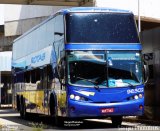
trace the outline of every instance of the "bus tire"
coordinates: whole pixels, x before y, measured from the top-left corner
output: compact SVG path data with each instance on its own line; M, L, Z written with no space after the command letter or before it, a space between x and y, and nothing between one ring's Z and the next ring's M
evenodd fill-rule
M121 116L113 116L112 118L111 116L112 125L115 127L120 127L122 123L123 117Z
M16 107L17 111L20 111L20 96L18 95L16 96L16 100L17 104L16 102Z
M27 119L27 115L25 102L25 98L21 97L21 103L20 110L20 114L21 118L26 119Z
M50 102L50 114L53 124L55 124L56 112L56 106L54 97L51 93L49 104Z
M20 117L23 118L23 107L22 109L23 103L23 98L24 97L20 96Z
M63 125L64 121L63 117L61 117L57 116L56 107L56 100L53 94L51 94L50 99L50 114L52 121L53 124L59 127L64 125L64 123Z

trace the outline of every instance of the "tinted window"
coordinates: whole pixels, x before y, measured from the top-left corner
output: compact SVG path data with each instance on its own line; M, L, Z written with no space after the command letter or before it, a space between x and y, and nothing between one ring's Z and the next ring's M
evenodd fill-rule
M25 81L26 83L30 83L30 71L26 71L28 72L25 72L24 77L25 77Z
M80 43L138 43L139 41L137 30L135 23L133 14L129 13L73 13L71 14L67 14L66 17L66 25L67 35L66 33L67 38L67 42Z

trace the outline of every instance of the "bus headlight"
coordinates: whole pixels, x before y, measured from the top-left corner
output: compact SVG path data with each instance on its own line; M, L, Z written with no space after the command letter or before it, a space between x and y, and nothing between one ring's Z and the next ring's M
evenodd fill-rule
M134 100L135 98L135 100L143 98L143 94L138 94L133 96L132 96L127 99L130 100Z
M134 98L135 99L137 100L139 98L138 95L135 95Z
M75 97L72 93L70 96L70 99L74 99Z
M75 100L78 100L76 101L80 100L80 96L75 96Z
M72 94L68 97L70 97L70 99L78 101L88 101L88 99L81 96L76 95Z

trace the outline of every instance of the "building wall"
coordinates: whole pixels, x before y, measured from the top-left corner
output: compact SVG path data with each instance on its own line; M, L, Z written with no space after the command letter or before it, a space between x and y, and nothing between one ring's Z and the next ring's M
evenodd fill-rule
M143 51L144 57L147 62L149 66L150 72L150 78L146 86L145 91L146 99L145 97L146 113L146 117L153 119L160 119L160 113L159 115L160 107L160 36L160 27L151 30L145 31L141 33L141 39L143 46Z
M4 8L4 21L6 22L18 20L26 19L39 17L48 16L56 12L61 9L68 8L70 7L64 6L48 6L32 5L6 5ZM11 14L13 15L10 15Z
M0 69L0 87L1 85L0 90L0 104L11 104L11 92L9 92L11 89L11 63L12 53L11 51L8 51L4 52L0 52L0 66L1 64Z
M1 67L0 65L0 71L11 71L11 64L12 52L11 51L8 51L4 52L0 52L0 63Z
M5 36L9 36L20 35L27 31L31 28L38 24L48 17L49 16L57 12L58 10L66 8L70 8L69 7L61 6L48 6L24 5L6 5L4 8L4 13L5 11L4 18ZM11 16L11 12L12 10L12 14Z
M4 5L2 3L0 6L0 25L4 25Z
M28 18L30 19L17 20L13 21L5 22L5 35L6 37L9 36L22 35L23 34L31 28L35 26L40 23L48 17L46 16L42 16L44 17Z
M0 104L11 104L12 102L12 93L11 95L12 91L11 93L12 86L11 82L12 76L11 78L11 73L12 72L8 71L3 72L5 71L1 72L1 81L3 85L0 89L1 94L0 97L1 95L0 100L1 103Z
M11 51L12 49L12 43L14 39L18 37L19 36L13 36L5 37L4 34L0 34L0 51Z
M96 5L99 7L107 7L116 8L129 10L134 11L132 12L136 15L138 15L138 1L140 2L140 12L141 16L148 17L156 19L159 19L160 22L160 13L156 13L159 12L160 12L160 7L159 9L160 2L159 0L96 0Z
M154 52L156 50L160 50L160 27L158 28L157 28L145 31L141 33L141 39L143 44L144 44L143 48L143 52L146 53Z

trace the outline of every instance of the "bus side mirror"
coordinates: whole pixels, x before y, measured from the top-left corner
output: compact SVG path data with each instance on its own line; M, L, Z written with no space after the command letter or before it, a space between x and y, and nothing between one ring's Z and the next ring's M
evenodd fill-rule
M143 67L144 69L144 84L146 84L148 82L149 78L149 67L147 63L147 62L144 61Z
M54 35L64 36L63 35L65 34L60 32L55 32Z

